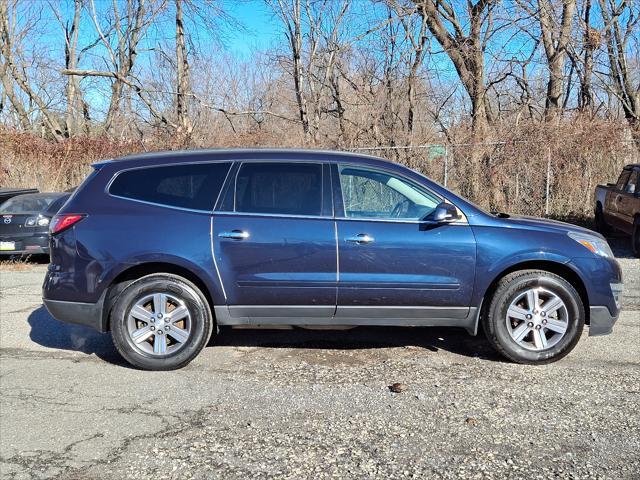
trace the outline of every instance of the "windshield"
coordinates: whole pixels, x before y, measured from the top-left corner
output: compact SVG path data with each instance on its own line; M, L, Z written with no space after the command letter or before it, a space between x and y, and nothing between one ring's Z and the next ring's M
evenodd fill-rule
M43 212L56 200L60 198L59 194L43 195L39 194L37 195L21 195L11 198L0 205L0 212L5 213L18 214L22 213Z

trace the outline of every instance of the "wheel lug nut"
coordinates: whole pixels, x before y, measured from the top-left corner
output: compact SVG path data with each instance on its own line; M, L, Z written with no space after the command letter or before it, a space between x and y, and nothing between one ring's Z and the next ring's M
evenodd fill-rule
M159 313L158 312L157 316L160 320L163 316L163 314Z
M157 332L160 336L161 334L162 336L163 332L162 330L158 330L158 332Z
M541 325L537 325L535 328L537 329L535 330L540 330L541 329Z
M167 330L167 331L171 328L168 326L169 325L165 326L165 330Z
M150 323L155 323L155 318L152 317L150 321L152 322Z
M150 330L154 331L156 329L154 328L156 327L152 326L151 325Z
M531 319L532 317L532 315L531 314L527 314L526 317L527 319Z
M529 328L533 327L533 322L529 322L528 325Z
M543 320L542 322L545 326L547 324L547 320Z
M544 311L543 310L540 314L542 317L546 316L546 312Z

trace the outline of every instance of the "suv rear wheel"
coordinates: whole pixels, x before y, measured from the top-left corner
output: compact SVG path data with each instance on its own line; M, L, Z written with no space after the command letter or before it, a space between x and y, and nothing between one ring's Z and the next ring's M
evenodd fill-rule
M147 370L169 370L181 368L190 362L204 347L210 338L213 326L212 316L206 299L202 293L194 284L179 276L164 273L145 276L129 284L119 296L110 316L112 338L117 349L128 362L139 368Z
M538 270L522 270L507 275L499 281L483 319L483 324L488 340L497 351L512 361L527 364L540 364L549 363L560 359L569 353L576 345L582 332L585 318L584 307L579 295L572 285L561 277L550 272Z

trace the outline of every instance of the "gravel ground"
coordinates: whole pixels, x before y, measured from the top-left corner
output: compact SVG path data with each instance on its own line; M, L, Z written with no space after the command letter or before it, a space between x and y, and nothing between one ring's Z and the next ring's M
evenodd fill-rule
M625 272L624 311L612 336L589 338L586 332L574 352L558 363L540 367L519 366L505 362L491 351L482 337L473 338L455 329L362 328L341 332L224 330L188 368L173 372L140 372L122 364L108 336L54 321L40 304L40 287L46 266L40 264L21 271L0 271L0 476L7 479L38 478L101 479L144 478L402 478L640 478L640 262L626 250L627 241L611 240ZM397 381L406 385L406 391L394 394L387 387Z

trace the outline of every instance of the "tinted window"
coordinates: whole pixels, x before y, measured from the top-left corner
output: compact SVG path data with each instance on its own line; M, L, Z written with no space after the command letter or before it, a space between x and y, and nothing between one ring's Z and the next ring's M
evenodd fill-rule
M54 202L60 198L60 194L26 194L13 197L0 205L0 211L14 214L36 212L43 212Z
M623 170L619 177L619 178L616 184L616 188L619 190L623 190L626 183L630 175L631 171L629 170Z
M212 210L231 163L216 163L177 165L162 167L152 167L126 171L117 176L111 186L109 191L113 195L171 206L200 210Z
M47 210L48 213L53 214L57 213L68 199L70 196L70 194L66 194L53 202L50 204Z
M406 180L384 172L355 167L340 167L340 183L342 191L345 216L355 218L415 219L421 219L433 211L440 201L436 196Z
M320 215L322 203L322 164L286 163L244 163L238 173L236 187L235 210L239 212L308 215Z

